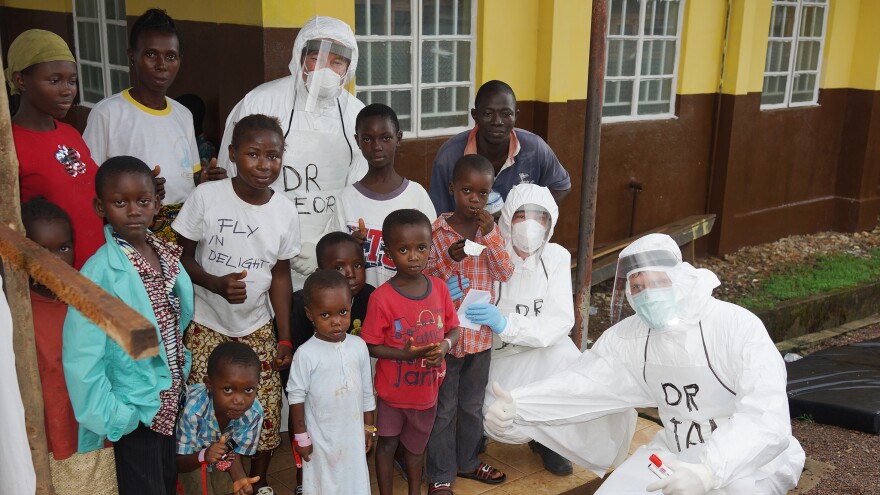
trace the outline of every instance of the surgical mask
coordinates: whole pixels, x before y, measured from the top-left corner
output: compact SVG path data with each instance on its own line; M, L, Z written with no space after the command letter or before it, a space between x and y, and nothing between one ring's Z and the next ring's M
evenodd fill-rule
M633 307L637 314L650 328L661 329L667 326L670 321L676 318L678 309L675 298L675 293L673 288L669 288L645 289L635 295L631 296Z
M306 87L316 91L316 96L320 99L332 99L339 95L341 90L341 76L329 68L325 67L314 71L308 72L306 76Z
M535 220L527 219L512 225L512 240L514 247L524 252L532 253L538 250L544 243L547 230L545 226Z

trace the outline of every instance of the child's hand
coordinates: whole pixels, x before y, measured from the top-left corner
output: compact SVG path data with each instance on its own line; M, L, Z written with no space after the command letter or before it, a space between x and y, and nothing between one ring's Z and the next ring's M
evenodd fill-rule
M254 491L252 485L260 480L260 476L256 476L251 478L246 477L233 481L233 495L253 495Z
M478 226L481 230L484 237L492 231L495 222L493 216L488 211L484 209L480 209L475 213L476 220L475 220Z
M226 442L229 435L224 433L217 442L212 443L206 450L205 456L204 458L206 463L213 464L221 460L222 456L227 452Z
M373 446L373 442L375 434L375 432L371 431L366 431L366 428L365 431L365 453L369 454L369 453Z
M217 158L212 158L209 164L208 163L206 168L203 160L203 167L200 173L200 177L199 184L209 181L221 180L227 178L227 170L224 168L217 167Z
M407 357L406 359L413 359L426 356L428 353L433 351L440 344L429 344L425 346L414 346L414 339L409 338L406 343L403 350Z
M277 345L276 354L275 358L273 362L273 366L276 371L285 370L289 368L292 362L293 352L291 348L282 344Z
M359 218L358 223L358 230L353 231L351 234L358 242L362 244L366 241L367 231L363 218Z
M310 462L310 456L313 450L313 445L309 444L309 445L305 447L298 445L300 444L295 444L294 448L304 462Z
M438 346L433 350L425 355L426 365L430 367L440 367L442 364L448 350L447 345L449 344L443 341L436 345Z
M239 273L235 272L219 277L218 277L214 292L223 297L231 304L242 304L247 298L246 284L243 280L247 275L247 271L244 270Z
M164 177L160 177L161 169L160 165L156 165L152 171L154 178L154 182L156 191L156 195L160 202L164 200L165 194L165 184L166 180Z
M462 237L462 239L450 245L448 249L448 254L453 261L459 262L463 260L467 255L464 250L465 241Z

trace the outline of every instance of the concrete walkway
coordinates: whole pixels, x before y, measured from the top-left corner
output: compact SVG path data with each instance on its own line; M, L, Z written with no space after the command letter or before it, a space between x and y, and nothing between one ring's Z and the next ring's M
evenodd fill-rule
M497 495L554 495L568 493L593 493L589 491L576 490L597 478L594 474L578 466L574 466L574 474L563 477L555 476L543 469L540 457L531 451L527 445L512 445L490 442L486 454L480 456L484 461L500 469L508 475L506 481L499 485L490 485L471 480L458 478L453 487L455 495L476 495L480 494ZM277 495L287 495L292 493L295 486L295 467L286 432L282 440L282 446L277 450L270 467L269 482ZM653 422L639 418L630 451L648 442L661 427ZM394 489L395 494L406 494L406 483L402 478L399 471L395 470ZM372 455L369 461L372 485L372 493L378 495L373 466ZM422 486L422 494L427 494L427 486Z

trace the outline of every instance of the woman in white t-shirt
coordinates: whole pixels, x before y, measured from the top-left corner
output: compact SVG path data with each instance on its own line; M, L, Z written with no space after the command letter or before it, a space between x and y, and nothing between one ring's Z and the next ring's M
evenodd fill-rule
M169 225L201 177L197 174L201 168L192 115L186 107L165 95L177 76L181 61L181 38L172 18L161 9L149 9L135 21L130 34L128 54L133 86L101 101L91 110L83 136L95 162L100 165L109 158L122 155L135 156L154 168L161 198L164 190L163 205L152 228L153 232L171 242L176 241ZM226 177L225 170L211 167L203 179L221 179Z
M355 137L362 154L368 163L369 169L362 179L346 187L340 195L336 215L329 227L330 231L338 230L350 233L363 242L366 264L366 282L376 288L396 274L396 269L390 256L386 256L382 233L382 225L386 216L393 211L400 209L419 209L433 222L436 218L435 210L429 196L422 186L399 175L394 166L395 157L402 138L397 115L390 107L382 104L371 104L362 109L357 116L355 127Z

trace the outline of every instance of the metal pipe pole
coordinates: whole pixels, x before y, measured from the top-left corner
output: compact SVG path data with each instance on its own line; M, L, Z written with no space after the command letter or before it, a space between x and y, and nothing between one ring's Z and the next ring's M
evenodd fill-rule
M606 52L607 6L605 0L593 0L592 7L587 96L587 105L585 121L583 165L582 169L580 222L577 254L576 289L575 301L576 307L574 341L582 351L586 350L590 302L590 293L596 212L602 106L604 95L604 83Z

